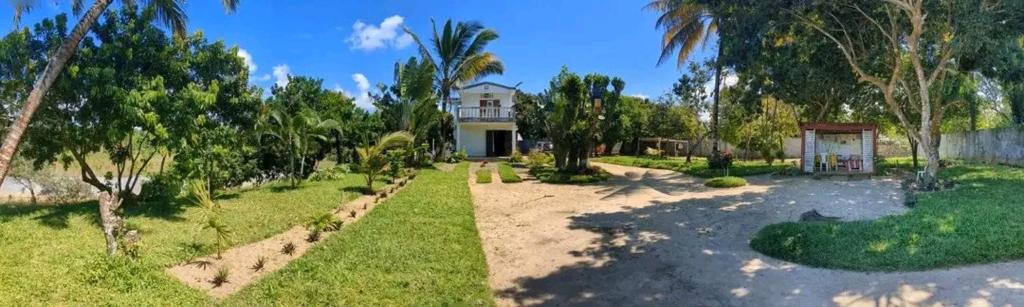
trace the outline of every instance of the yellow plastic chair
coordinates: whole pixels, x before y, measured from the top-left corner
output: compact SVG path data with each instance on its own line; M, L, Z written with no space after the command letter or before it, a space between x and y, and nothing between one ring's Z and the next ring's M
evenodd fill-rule
M835 154L829 154L828 157L828 167L834 170L838 170L838 156Z

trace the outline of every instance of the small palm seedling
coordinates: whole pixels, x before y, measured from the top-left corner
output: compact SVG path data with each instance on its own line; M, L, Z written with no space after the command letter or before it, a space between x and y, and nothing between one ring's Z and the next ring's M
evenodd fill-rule
M321 232L319 229L315 229L310 231L306 239L307 241L311 243L319 241L321 237Z
M195 260L190 263L194 265L198 268L205 270L214 264L210 261L204 260Z
M221 267L217 272L211 281L214 287L219 287L224 284L229 282L229 277L230 273L228 267Z
M250 268L255 272L258 272L263 270L266 264L267 259L265 256L261 256L257 259L256 263Z
M287 255L293 255L296 249L296 247L294 243L290 242L285 244L282 248L281 253Z
M355 218L356 216L356 212L357 211L354 210L350 211L350 216L351 218Z
M201 229L209 229L213 231L216 243L215 246L217 250L217 259L221 258L222 252L230 246L233 233L223 220L222 215L223 212L221 207L218 203L214 202L205 184L200 181L195 181L191 183L190 191L196 203L204 209L205 220L201 222Z
M386 198L388 196L388 192L386 191L384 191L380 193L380 198Z
M404 146L412 142L414 137L407 132L401 131L391 133L380 138L374 146L369 146L357 148L355 152L359 155L360 167L365 176L366 182L366 186L365 190L367 194L374 194L373 184L377 177L392 167L391 160L388 159L387 152L392 149Z
M341 219L334 215L329 213L325 213L316 217L305 226L311 231L315 230L322 231L336 231L341 229L343 222Z

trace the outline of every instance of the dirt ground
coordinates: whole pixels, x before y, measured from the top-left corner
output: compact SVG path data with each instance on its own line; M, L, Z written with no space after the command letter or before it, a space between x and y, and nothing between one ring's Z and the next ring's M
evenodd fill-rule
M1024 275L1024 263L1006 263L921 272L895 273L862 273L811 268L769 258L749 249L747 242L754 233L767 224L797 220L801 213L814 209L827 216L838 216L846 220L870 219L905 212L897 181L881 179L853 181L812 179L807 177L783 178L751 177L747 187L721 190L703 187L701 180L676 172L601 164L616 177L607 182L588 186L547 185L532 180L516 184L475 184L474 178L469 178L476 206L476 215L490 269L490 283L499 305L572 305L605 306L655 305L676 306L887 306L942 305L998 306L1024 301Z

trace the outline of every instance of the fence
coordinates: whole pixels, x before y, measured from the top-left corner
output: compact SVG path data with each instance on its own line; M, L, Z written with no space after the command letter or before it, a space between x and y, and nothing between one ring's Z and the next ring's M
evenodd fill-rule
M980 130L973 132L946 134L942 136L939 150L941 158L961 159L974 162L1006 164L1020 166L1024 166L1024 128L1018 127L1003 128Z

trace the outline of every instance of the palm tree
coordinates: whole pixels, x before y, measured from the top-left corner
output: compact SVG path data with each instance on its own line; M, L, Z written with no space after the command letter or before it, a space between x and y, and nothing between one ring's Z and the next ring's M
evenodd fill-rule
M654 0L645 6L645 9L661 13L655 26L665 31L662 42L662 51L658 63L660 65L667 61L676 53L677 66L682 67L693 51L699 45L706 45L709 37L713 34L719 34L719 19L708 6L689 0ZM713 154L717 155L720 140L719 133L719 109L721 77L723 68L720 60L722 53L722 42L721 35L719 35L715 69L711 132L713 141L712 148Z
M38 77L31 91L24 102L17 120L13 123L8 131L0 148L0 185L4 181L9 170L11 161L15 154L21 139L29 124L34 113L41 103L43 98L61 73L69 60L77 50L79 44L102 13L108 8L113 0L95 0L92 5L84 14L62 45L49 59L47 64ZM186 30L187 17L182 7L186 0L143 0L141 1L153 7L159 20L172 29L175 35L184 37ZM28 12L36 5L37 0L12 0L15 25L19 22L21 15ZM71 0L72 10L76 15L81 15L84 5L83 0ZM228 12L234 12L240 0L222 0L222 4ZM135 5L137 0L122 0L124 5Z
M390 166L386 154L387 150L405 146L413 141L414 137L407 132L401 131L391 133L380 138L375 145L371 146L361 147L356 149L360 162L360 168L366 177L367 183L366 194L374 194L373 183L378 175L386 170Z
M303 109L294 115L279 109L270 112L267 117L261 125L264 134L276 139L285 145L289 161L289 170L292 187L297 186L300 179L305 173L305 164L306 158L309 154L309 145L317 141L327 142L330 132L339 129L339 125L335 120L321 118L317 113L309 109ZM295 167L298 162L298 168Z
M497 32L491 29L487 29L477 22L458 22L453 29L452 20L448 19L440 32L432 19L433 36L430 48L414 33L406 27L405 32L409 34L417 44L422 58L434 65L436 85L440 95L443 111L449 112L452 91L465 83L474 81L493 74L502 74L504 70L503 63L493 53L485 51L487 45L499 37ZM446 139L441 148L447 148Z

